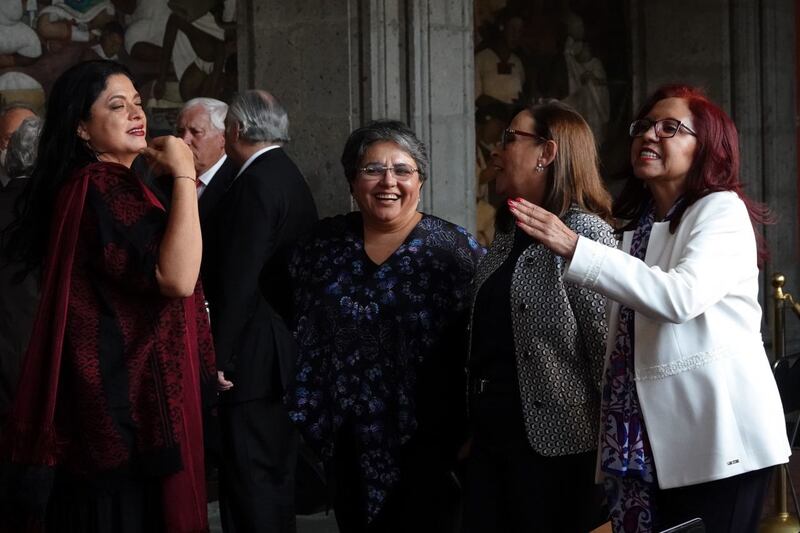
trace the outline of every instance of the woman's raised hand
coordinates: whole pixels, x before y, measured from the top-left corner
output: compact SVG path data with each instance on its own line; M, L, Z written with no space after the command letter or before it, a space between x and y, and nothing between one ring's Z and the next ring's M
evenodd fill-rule
M191 178L196 178L193 154L188 146L179 138L172 136L163 136L153 139L148 147L143 148L141 152L156 169L173 176L187 176Z
M527 234L541 243L556 254L568 259L572 258L578 242L578 235L569 228L554 214L541 207L520 198L508 199L508 205L518 227Z

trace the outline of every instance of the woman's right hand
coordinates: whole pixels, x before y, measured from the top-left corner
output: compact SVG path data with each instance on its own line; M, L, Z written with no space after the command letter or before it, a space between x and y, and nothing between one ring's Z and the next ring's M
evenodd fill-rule
M578 235L568 227L554 214L545 209L522 198L508 199L509 209L516 220L516 224L520 229L556 254L570 260L573 256L578 243Z
M156 169L164 173L174 176L187 176L191 178L196 178L193 155L188 145L178 138L173 136L164 136L153 139L148 147L143 148L141 152Z

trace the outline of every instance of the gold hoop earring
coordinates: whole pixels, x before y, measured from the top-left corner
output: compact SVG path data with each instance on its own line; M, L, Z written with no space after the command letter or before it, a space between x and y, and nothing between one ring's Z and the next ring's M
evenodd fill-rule
M88 139L85 139L81 138L82 141L87 151L98 161L99 161L99 157L100 153L95 150Z

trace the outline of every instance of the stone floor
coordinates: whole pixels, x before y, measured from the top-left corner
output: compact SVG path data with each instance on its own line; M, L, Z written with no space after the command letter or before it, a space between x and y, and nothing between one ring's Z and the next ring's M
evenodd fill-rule
M338 529L332 512L328 514L320 513L314 515L298 516L298 533L338 533ZM795 488L800 498L800 448L793 448L793 453L789 465L790 476ZM212 502L209 507L210 533L223 533L220 524L218 502ZM773 486L769 490L764 507L763 517L769 517L775 515L775 491ZM788 510L791 514L795 514L791 493L788 493ZM611 533L610 523L594 531L597 533Z
M297 516L297 533L338 533L338 529L332 511L330 514L320 513L312 515L302 516ZM208 505L210 528L210 533L222 533L220 521L218 502L214 501Z

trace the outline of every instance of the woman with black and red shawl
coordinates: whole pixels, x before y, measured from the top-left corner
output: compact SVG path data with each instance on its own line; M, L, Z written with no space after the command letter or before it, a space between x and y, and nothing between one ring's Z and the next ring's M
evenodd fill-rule
M1 499L14 508L3 512L0 527L15 531L170 532L182 533L207 531L201 397L216 380L208 321L198 276L202 249L192 155L185 143L174 137L157 138L149 148L145 139L146 119L138 93L126 68L111 61L91 61L74 66L61 75L52 88L36 164L19 221L3 237L5 252L31 269L41 269L42 297L12 413L1 435L5 479L13 482ZM169 213L131 170L132 162L141 153L174 179Z

